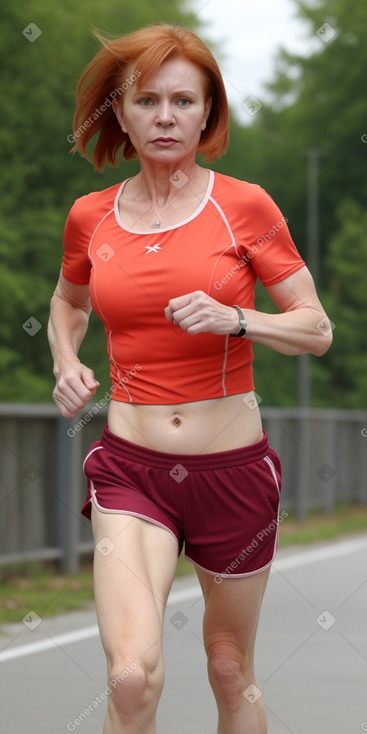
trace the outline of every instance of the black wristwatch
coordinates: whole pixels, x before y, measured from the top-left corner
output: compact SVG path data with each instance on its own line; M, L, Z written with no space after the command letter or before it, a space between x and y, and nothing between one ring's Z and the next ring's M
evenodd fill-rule
M239 318L240 328L239 332L234 334L230 334L231 337L241 337L245 335L246 333L247 328L247 324L246 319L242 310L239 306L235 305L231 306L238 311Z

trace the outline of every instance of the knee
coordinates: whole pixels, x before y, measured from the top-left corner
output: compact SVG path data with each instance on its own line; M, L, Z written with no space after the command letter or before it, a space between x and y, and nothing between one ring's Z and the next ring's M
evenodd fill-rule
M115 661L110 665L108 686L109 686L111 701L119 716L126 724L130 722L132 716L150 706L155 699L159 699L163 684L163 676L161 673L159 664L154 665L150 664L138 657L133 661L128 663L121 659Z
M207 652L208 656L208 669L209 679L215 695L223 701L229 711L237 709L241 701L245 683L247 663L245 658L239 649L234 646L227 643L217 643L210 648Z
M142 660L137 657L133 662L125 663L124 659L116 660L110 665L109 678L109 686L112 698L120 700L139 700L146 686L147 672Z

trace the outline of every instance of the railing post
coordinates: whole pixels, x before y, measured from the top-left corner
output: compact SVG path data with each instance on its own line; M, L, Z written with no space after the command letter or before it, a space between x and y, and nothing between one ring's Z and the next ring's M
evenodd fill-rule
M324 511L326 515L331 515L334 513L337 500L337 465L338 457L336 452L338 427L337 417L335 417L333 421L328 421L324 431L325 439L325 457L330 458L330 464L332 472L332 475L329 480L325 485L324 490Z
M58 457L57 480L58 508L57 516L58 536L58 542L62 550L61 570L65 573L76 573L79 568L79 550L78 552L80 529L80 494L81 460L82 452L80 432L73 431L74 421L60 417L58 421Z
M310 454L311 422L311 412L305 407L299 409L298 414L298 424L296 433L297 437L298 448L296 486L296 500L294 509L297 519L301 521L305 519L307 515L307 509L309 505L307 495L311 487L310 479L311 481L310 462L313 460Z
M360 481L359 485L360 489L358 493L358 501L362 505L367 505L367 429L366 425L367 421L367 415L366 419L362 425L358 425L357 423L359 435L359 444L360 448L359 453L359 475Z

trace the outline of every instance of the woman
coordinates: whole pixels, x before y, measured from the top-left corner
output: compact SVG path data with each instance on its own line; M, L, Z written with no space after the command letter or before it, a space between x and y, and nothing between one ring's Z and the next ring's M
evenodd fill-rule
M110 42L100 37L102 47L79 81L74 126L75 150L86 156L86 144L99 131L93 158L96 169L116 162L116 153L122 146L125 159L138 157L141 169L137 175L111 188L79 198L70 210L65 229L63 267L51 304L49 334L56 380L54 399L64 417L72 417L92 399L99 385L91 369L80 363L77 354L87 328L90 303L105 325L112 383L112 398L102 439L92 445L84 464L89 486L82 512L92 520L95 543L95 595L102 642L107 656L110 691L104 733L154 734L156 710L164 682L161 640L164 611L182 546L195 567L205 599L204 632L209 678L218 706L218 732L262 734L267 730L264 708L254 673L253 655L260 608L276 546L281 466L263 431L252 379L252 342L258 342L284 354L324 354L331 341L330 329L310 274L293 244L283 216L270 197L258 186L214 173L196 164L197 151L211 160L225 153L228 142L229 115L223 80L211 52L197 36L179 25L155 24ZM254 310L254 287L258 276L281 312L271 315Z

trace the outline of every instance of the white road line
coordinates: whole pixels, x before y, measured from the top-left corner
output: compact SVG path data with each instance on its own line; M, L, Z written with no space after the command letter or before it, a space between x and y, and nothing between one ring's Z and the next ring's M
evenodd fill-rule
M274 570L282 571L295 568L309 564L332 559L352 553L360 551L367 550L367 536L355 539L344 541L334 543L330 545L324 545L301 552L295 552L295 555L275 560L273 564Z
M332 559L360 551L367 550L367 536L356 539L340 542L300 552L295 551L295 555L277 559L273 564L274 571L285 571L310 564ZM56 635L51 638L24 645L20 645L0 653L0 663L45 651L60 646L82 641L99 635L99 630L97 624L85 629L76 630L72 632ZM201 589L198 583L197 585L172 591L167 602L167 606L201 597Z
M0 663L13 659L37 653L60 646L70 644L74 642L78 642L89 638L98 636L99 632L97 624L95 625L84 629L77 630L73 632L56 635L52 638L49 638L25 645L20 645L12 649L0 653Z
M85 629L76 630L72 632L56 635L52 637L29 644L16 646L15 648L0 653L0 663L13 659L45 651L49 649L53 649L57 646L61 646L99 636L99 629L96 624ZM167 602L167 606L200 597L202 588L198 585L189 587L184 589L172 591Z

